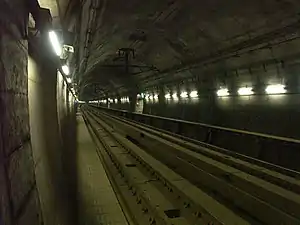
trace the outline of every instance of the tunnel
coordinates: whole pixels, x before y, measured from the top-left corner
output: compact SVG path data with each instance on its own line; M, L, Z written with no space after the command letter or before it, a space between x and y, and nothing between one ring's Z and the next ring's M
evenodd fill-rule
M226 0L142 0L0 0L0 225L189 225L266 225L300 225L300 5L300 0Z

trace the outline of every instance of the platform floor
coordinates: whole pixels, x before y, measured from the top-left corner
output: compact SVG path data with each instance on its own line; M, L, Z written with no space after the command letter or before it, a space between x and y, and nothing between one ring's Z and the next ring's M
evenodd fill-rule
M108 225L124 225L128 224L120 206L120 205L112 188L106 173L97 154L95 145L89 133L81 115L77 115L77 156L78 178L78 197L79 211L78 209L80 225Z

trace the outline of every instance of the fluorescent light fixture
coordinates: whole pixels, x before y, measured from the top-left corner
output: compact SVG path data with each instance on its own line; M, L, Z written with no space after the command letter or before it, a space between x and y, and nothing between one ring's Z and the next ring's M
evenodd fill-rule
M198 96L198 92L196 91L191 91L190 93L190 97L193 98L199 97Z
M169 93L165 95L165 97L166 99L170 99L171 97L171 95Z
M188 98L188 93L186 92L182 92L180 95L181 98Z
M69 75L70 73L69 67L67 65L63 65L62 68L63 72L65 75Z
M238 89L238 94L243 96L248 95L253 95L254 94L253 89L252 87L243 87Z
M67 77L69 78L66 78L67 82L70 83L72 82L71 78Z
M275 84L277 85L268 85L265 90L267 94L279 94L286 93L285 85L279 84Z
M226 88L222 88L217 91L217 95L220 97L224 96L228 96L229 94L228 89Z
M54 31L50 31L49 34L50 41L55 52L57 56L60 56L62 53L62 48L60 43L59 42L57 35Z

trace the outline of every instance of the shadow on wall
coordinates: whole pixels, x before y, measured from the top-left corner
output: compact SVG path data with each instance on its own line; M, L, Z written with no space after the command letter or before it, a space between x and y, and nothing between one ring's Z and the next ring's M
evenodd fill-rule
M74 104L75 100L72 94L67 90L66 85L62 78L58 72L57 93L57 105L59 124L61 141L62 145L62 155L63 169L65 177L65 183L67 187L66 194L68 200L67 204L69 209L71 209L71 216L70 218L71 224L77 224L78 220L77 191L77 146L76 142L77 138L76 125L76 105Z

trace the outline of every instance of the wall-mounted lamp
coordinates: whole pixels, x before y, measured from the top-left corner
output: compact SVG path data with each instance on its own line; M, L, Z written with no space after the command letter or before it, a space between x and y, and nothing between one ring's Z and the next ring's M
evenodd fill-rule
M238 94L242 96L251 95L253 95L254 94L253 89L252 87L243 87L238 89Z
M181 92L180 97L183 98L188 98L188 93L186 92Z
M123 97L122 99L121 97L121 102L129 102L129 97Z
M198 92L196 91L191 91L190 93L190 97L193 98L199 97L198 96Z
M169 93L165 95L165 97L166 99L170 99L171 97L171 95Z
M265 90L267 94L281 94L286 93L285 85L279 84L275 84L277 85L268 85Z
M57 56L60 56L62 53L62 48L56 33L53 31L49 31L49 38L52 45L53 49Z
M67 65L63 65L62 68L62 70L65 75L69 75L70 73L69 67Z
M217 96L221 97L225 96L228 96L229 94L229 92L227 88L222 88L217 91Z

